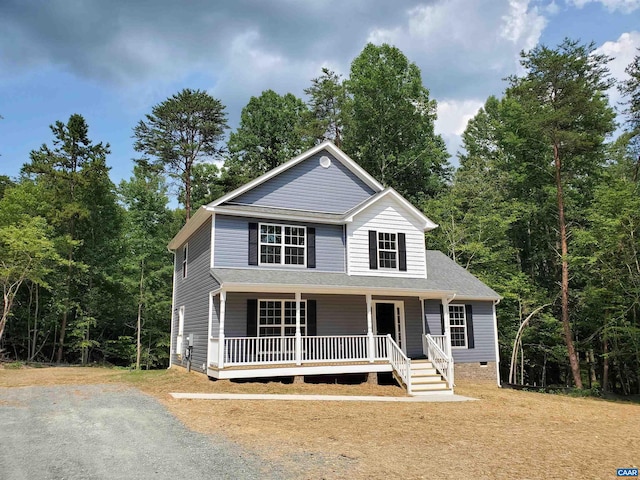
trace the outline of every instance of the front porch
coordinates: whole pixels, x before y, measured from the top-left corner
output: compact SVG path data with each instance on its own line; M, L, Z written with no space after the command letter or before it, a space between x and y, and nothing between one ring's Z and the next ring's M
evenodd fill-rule
M453 392L453 360L447 318L444 335L430 335L425 328L424 298L436 298L445 304L449 300L440 292L403 292L374 289L356 292L334 287L321 289L317 287L297 288L261 285L250 288L245 284L210 292L210 318L207 354L207 375L217 379L391 372L399 383L412 395L433 390Z

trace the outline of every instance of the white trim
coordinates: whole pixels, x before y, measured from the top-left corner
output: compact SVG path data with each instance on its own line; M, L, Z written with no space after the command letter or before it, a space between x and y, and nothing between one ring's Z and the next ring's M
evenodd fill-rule
M395 231L377 230L377 242L376 246L377 258L377 262L378 270L387 271L399 271L399 232ZM385 267L381 266L381 258L380 254L382 251L387 252L391 252L395 253L395 267ZM392 241L395 245L395 249L380 249L380 242L386 242L386 240L381 240L380 235L392 235L396 238Z
M261 325L260 320L260 302L281 302L281 316L279 325L274 325L264 324L263 327L268 328L280 327L281 333L280 337L294 337L297 335L285 335L285 328L295 327L297 331L300 325L296 324L285 324L285 302L295 303L301 294L300 292L296 292L294 298L261 298L257 299L256 337L261 338L268 338L272 336L264 336L260 335L260 329ZM307 305L307 300L300 300L300 304L305 303L305 314L304 321L305 335L307 335L308 322ZM299 313L301 312L296 312L296 317ZM297 317L296 320L298 322Z
M373 307L372 300L372 296L369 292L365 297L366 302L367 316L367 332L369 343L369 362L372 363L375 361L375 341L373 332L372 307Z
M292 225L272 223L262 222L258 222L258 266L282 266L298 268L307 268L307 227L300 225ZM281 244L269 243L261 243L262 233L261 229L263 225L269 227L280 227ZM277 246L281 247L280 256L281 263L262 262L261 257L262 257L262 245L271 246ZM287 244L285 240L286 237L285 232L285 228L290 228L303 229L304 233L304 243L301 247L300 245ZM303 249L303 264L287 264L285 259L286 246Z
M405 355L407 354L406 322L404 308L404 300L393 300L377 299L372 301L372 326L375 325L375 334L380 335L377 330L377 317L376 308L377 304L394 304L393 321L395 334L394 337L394 341L398 344ZM396 316L396 309L400 307L400 332L398 332L398 324ZM400 342L399 340L398 333L400 333Z
M496 371L496 379L498 387L501 387L500 374L500 360L499 349L498 334L498 330L496 310L496 306L500 300L493 302L492 308L494 328L495 355Z
M226 291L223 289L219 291L220 297L219 325L219 344L218 348L219 352L219 355L217 363L219 368L224 368L224 356L225 350L224 345L225 343L224 338L225 336L224 331L225 327L226 307Z
M207 365L211 365L213 363L213 359L211 357L210 340L212 337L212 316L214 300L215 295L213 291L209 293L209 302L208 325L207 349ZM217 363L217 358L216 361Z
M464 324L463 323L464 330L464 334L465 346L453 346L453 340L451 340L451 348L454 349L465 350L469 349L469 344L467 323L466 310L466 305L459 303L448 303L449 317L449 329L451 330L452 326L451 323L451 316L450 307L460 307L462 308ZM457 325L452 327L454 328L459 329L461 325Z
M337 294L362 295L369 293L376 295L383 295L406 296L416 297L420 296L430 299L438 299L456 294L452 291L417 291L413 289L396 289L387 287L335 286L307 285L309 286L277 284L224 283L224 289L228 292L240 292L251 293L255 292L274 293L289 293L293 291L299 291L302 293L313 293L322 294L326 293Z
M438 227L438 225L427 217L419 210L391 187L387 187L384 191L376 195L371 196L370 198L353 209L344 217L344 222L352 222L355 216L359 214L387 196L390 196L404 207L411 214L423 224L423 231L429 231Z
M210 246L211 244L210 253L210 268L214 268L215 264L214 262L215 240L215 213L212 213L211 218L211 233Z
M208 204L208 207L215 207L243 194L294 166L306 159L325 149L370 187L377 191L381 191L385 188L379 182L343 152L339 149L330 141L325 141L294 158L275 168L246 184Z
M188 270L189 244L187 241L182 247L182 255L181 270L181 274L182 280L187 279L188 275Z
M229 369L225 370L213 368L208 368L207 375L217 379L248 378L286 376L321 375L326 374L361 373L374 372L390 372L394 369L390 363L364 363L357 365L329 365L280 367L268 368Z
M210 214L203 205L201 206L173 238L169 243L167 247L170 251L176 250L183 243L201 226L205 223Z

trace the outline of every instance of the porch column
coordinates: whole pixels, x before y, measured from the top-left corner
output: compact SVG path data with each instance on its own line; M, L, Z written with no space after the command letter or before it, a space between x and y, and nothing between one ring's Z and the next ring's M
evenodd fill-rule
M449 300L446 298L442 298L441 303L442 301L443 310L444 326L445 330L442 335L445 335L445 344L446 350L445 352L450 359L451 357L452 353L451 344L450 322L449 309Z
M218 369L222 369L224 367L225 347L225 338L224 331L225 327L226 305L226 291L221 289L220 294L220 308L219 331L218 360Z
M366 294L367 323L367 331L369 347L369 360L372 364L375 360L375 340L373 335L372 324L372 294Z
M301 292L295 292L296 312L296 319L295 342L295 357L296 365L301 365L302 355L302 349L301 326Z
M426 356L428 355L427 351L426 342L425 335L426 337L426 329L425 325L426 321L425 314L424 303L425 299L421 297L419 297L419 299L421 307L421 313L422 335L422 340L421 342L423 350L423 354Z

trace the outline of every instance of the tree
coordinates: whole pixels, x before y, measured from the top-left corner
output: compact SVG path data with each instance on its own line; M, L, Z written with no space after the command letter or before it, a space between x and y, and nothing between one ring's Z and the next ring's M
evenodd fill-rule
M170 299L172 270L169 254L165 248L173 233L172 228L171 214L167 207L167 188L159 174L137 165L134 169L134 176L128 181L121 182L120 187L121 198L126 207L126 251L130 253L125 260L123 269L127 274L127 281L132 297L137 298L136 319L136 369L140 369L142 358L142 350L143 328L147 325L159 324L167 317L162 307ZM149 343L156 347L162 336L152 335L148 332ZM161 324L160 331L166 331L166 325ZM151 347L148 348L147 357L151 354ZM159 307L161 315L155 310Z
M307 132L306 122L308 113L307 107L303 101L290 93L281 96L272 90L266 90L258 97L252 97L241 113L240 125L236 132L231 134L228 144L229 157L225 163L226 172L224 181L227 189L234 188L274 168L301 153L313 145L314 139Z
M636 55L632 63L628 65L625 71L630 77L617 86L625 99L625 108L623 112L626 116L627 130L630 136L630 140L629 144L638 160L636 168L636 177L638 177L637 169L640 167L640 55Z
M539 45L530 51L521 53L521 63L527 73L521 77L511 76L507 95L515 98L522 106L526 114L526 122L522 127L535 137L545 146L547 155L538 160L546 163L549 156L553 164L558 222L558 242L560 246L561 274L561 316L565 340L574 381L577 388L582 388L582 383L578 358L574 347L569 308L569 256L567 222L565 215L566 191L575 188L580 179L593 177L603 162L603 144L605 136L614 130L614 113L607 103L605 92L612 84L608 77L607 63L609 59L605 56L594 53L595 44L583 45L567 39L554 49Z
M75 261L75 252L80 242L77 230L79 222L89 215L87 204L82 202L82 194L90 181L93 169L100 169L106 174L106 156L109 152L109 144L93 144L88 136L88 127L83 117L78 114L72 114L66 124L58 121L50 127L54 136L52 149L45 144L38 150L30 153L31 162L23 166L22 172L35 178L36 182L48 196L42 199L52 207L48 212L47 220L54 227L64 249L67 262L67 270L65 278L64 297L58 342L57 361L61 362L63 358L68 320L78 312L78 305L72 297L73 290L78 293L74 286L79 280L74 274L86 269L85 265Z
M419 68L408 60L398 48L384 44L379 47L369 43L351 65L350 78L345 82L349 97L345 109L347 113L344 129L344 150L361 165L385 185L393 187L417 205L427 198L435 196L444 186L449 174L448 155L443 139L434 133L434 122L436 118L436 102L429 97L429 92L423 85Z
M221 152L219 145L227 128L225 108L220 101L201 90L184 89L163 102L154 106L151 114L146 114L146 120L140 121L134 129L135 149L153 158L153 163L179 182L184 192L184 203L187 221L190 217L192 209L192 192L193 168L196 163L203 160L211 160L217 158Z
M332 140L338 148L342 147L343 128L344 124L343 114L343 110L346 100L346 94L345 87L340 75L327 68L322 68L322 76L312 79L312 86L304 90L309 99L308 103L310 118L309 127L313 135L321 141Z
M11 314L14 300L18 291L24 282L29 281L36 283L44 287L48 287L47 276L53 267L62 262L62 261L55 249L54 242L49 238L50 228L42 217L23 216L17 224L0 226L0 281L3 291L3 306L0 318L0 342L2 339L5 328Z
M202 205L209 203L224 194L224 186L221 180L221 172L217 165L210 163L199 163L193 166L192 195L191 201L193 209L197 209ZM180 198L184 198L184 191L180 191Z

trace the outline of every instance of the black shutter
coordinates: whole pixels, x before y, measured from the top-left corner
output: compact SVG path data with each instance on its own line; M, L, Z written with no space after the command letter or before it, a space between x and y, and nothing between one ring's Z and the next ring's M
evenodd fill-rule
M473 324L472 305L466 303L465 308L466 317L467 333L468 341L467 346L470 350L475 348L474 330Z
M425 309L426 308L422 308L422 312L425 312L423 316L422 314L422 322L424 323L425 327L425 333L427 334L431 334L429 323L427 321L427 315ZM421 303L422 301L423 307L424 307L426 307L425 302L425 300L420 300Z
M307 227L307 268L316 268L316 255L315 228L311 227Z
M248 223L249 232L248 253L248 265L258 265L258 223Z
M406 238L405 233L398 233L398 243L399 265L399 271L407 271L406 252Z
M258 305L257 299L247 299L247 337L257 337Z
M307 336L317 336L317 307L316 300L306 300L306 310L307 319L306 317L307 327Z
M370 229L369 234L369 253L370 269L375 270L378 268L378 264L377 257L378 257L377 250L377 232Z
M444 335L445 335L445 330L444 311L444 307L442 303L439 305L440 309L441 327L441 334Z

